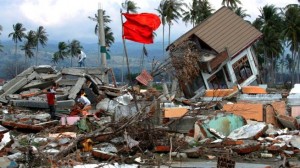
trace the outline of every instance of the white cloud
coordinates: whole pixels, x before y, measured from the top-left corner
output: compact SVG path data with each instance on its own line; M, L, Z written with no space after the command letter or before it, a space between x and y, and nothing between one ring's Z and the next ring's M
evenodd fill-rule
M28 30L35 30L38 26L43 25L48 33L50 40L63 41L75 39L82 41L96 42L97 38L94 33L94 28L96 23L87 18L96 14L99 7L103 8L112 20L109 25L112 29L115 35L116 41L121 41L121 17L120 13L121 5L125 0L48 0L2 0L0 8L0 16L2 16L0 22L4 29L0 38L5 40L7 36L12 30L12 25L20 21ZM273 4L278 7L282 7L292 3L297 3L297 0L241 0L243 9L244 9L252 16L249 20L253 21L259 14L259 8L260 8L267 4ZM139 8L138 12L149 12L156 13L155 8L157 8L161 0L134 0ZM179 22L172 25L171 36L171 41L176 39L176 38L190 29L190 26L186 27L185 23ZM209 0L215 10L221 8L221 0ZM158 41L162 40L162 26L156 31ZM165 32L167 36L168 27L165 27ZM193 0L184 0L188 3Z

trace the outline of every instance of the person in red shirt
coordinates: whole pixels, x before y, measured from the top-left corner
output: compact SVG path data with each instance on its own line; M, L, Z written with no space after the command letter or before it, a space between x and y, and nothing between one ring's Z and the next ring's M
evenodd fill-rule
M55 119L55 115L56 109L55 110L56 100L55 91L52 89L48 89L47 92L47 100L50 112L51 118L52 119L54 120Z

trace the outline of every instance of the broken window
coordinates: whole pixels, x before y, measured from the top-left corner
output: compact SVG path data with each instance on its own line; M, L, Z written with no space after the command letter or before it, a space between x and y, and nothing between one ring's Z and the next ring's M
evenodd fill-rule
M222 69L220 70L215 74L208 79L208 84L210 89L227 89L228 87L226 83L225 77Z
M244 56L239 60L235 63L233 65L234 72L237 79L238 84L240 84L250 77L251 76L253 75L250 65L249 61L248 60L247 55Z

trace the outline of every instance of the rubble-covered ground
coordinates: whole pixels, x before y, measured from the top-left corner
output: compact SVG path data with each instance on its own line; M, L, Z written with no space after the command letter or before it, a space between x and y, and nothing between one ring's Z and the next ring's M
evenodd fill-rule
M266 88L266 93L258 94L255 90L263 87L254 87L247 91L242 89L234 94L208 96L202 95L195 99L185 99L178 90L175 95L170 95L151 87L110 85L102 80L106 72L98 68L68 68L58 71L49 66L41 66L29 68L5 84L0 91L0 111L1 115L0 134L0 167L110 167L169 167L300 167L300 133L299 129L300 103L300 90L298 84L291 90L277 90ZM56 112L57 120L51 120L46 99L45 90L51 87L54 83L58 86L56 90L57 99ZM82 88L92 104L92 109L84 113L78 112L75 99L76 95ZM150 79L142 75L138 77L139 81ZM110 83L114 83L113 79Z

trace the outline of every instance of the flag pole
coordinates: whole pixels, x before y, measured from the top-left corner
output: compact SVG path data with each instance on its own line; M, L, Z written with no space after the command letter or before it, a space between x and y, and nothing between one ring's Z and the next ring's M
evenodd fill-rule
M122 27L122 38L124 50L124 52L126 59L128 73L129 83L132 89L133 98L137 112L139 112L139 108L138 108L136 96L133 86L133 82L131 76L129 65L129 63L127 51L125 40L123 37L124 31L123 23L122 10L120 10L121 21Z

